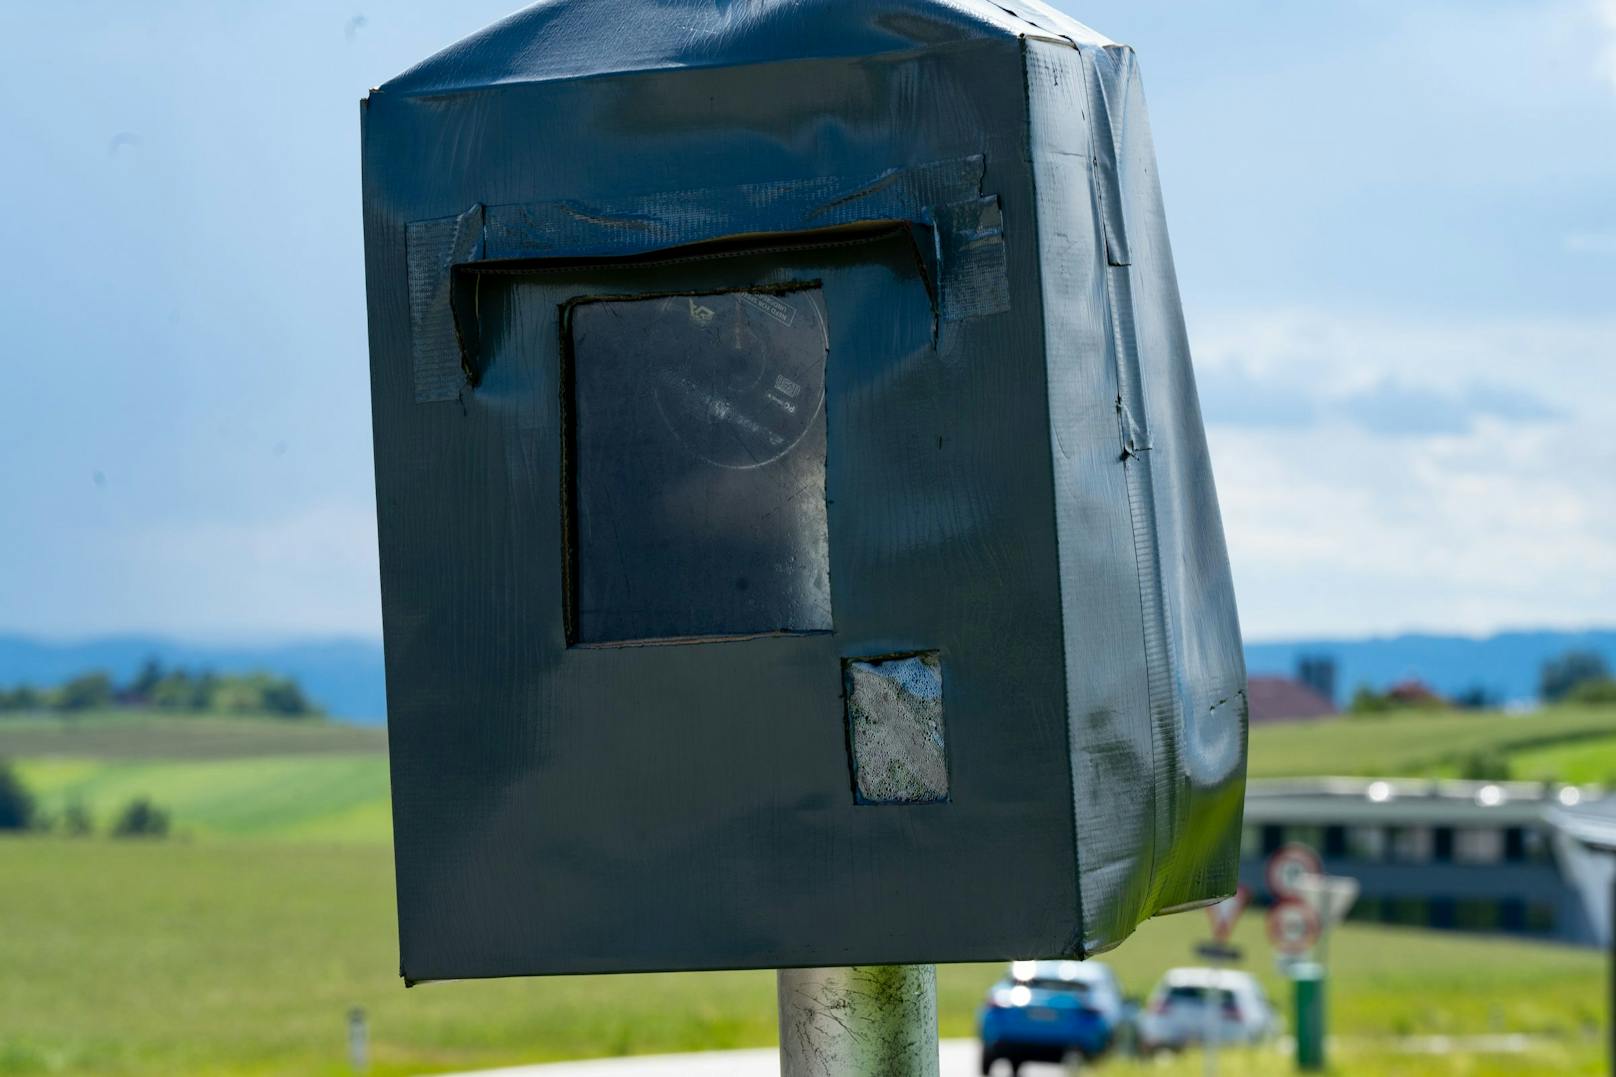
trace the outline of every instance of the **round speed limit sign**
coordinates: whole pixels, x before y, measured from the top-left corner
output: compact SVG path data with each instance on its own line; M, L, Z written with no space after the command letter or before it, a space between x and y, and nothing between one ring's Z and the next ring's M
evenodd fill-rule
M1266 926L1269 939L1274 948L1287 955L1300 955L1312 947L1319 935L1320 926L1318 918L1310 905L1296 898L1285 898L1271 906L1266 917Z
M1269 858L1266 870L1266 879L1270 893L1276 899L1300 896L1297 883L1302 876L1321 874L1322 868L1318 855L1308 846L1298 843L1289 843L1276 850Z

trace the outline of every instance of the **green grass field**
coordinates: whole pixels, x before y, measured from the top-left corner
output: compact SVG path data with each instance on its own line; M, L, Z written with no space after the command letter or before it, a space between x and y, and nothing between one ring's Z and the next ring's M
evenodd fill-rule
M764 973L565 978L402 987L397 977L384 736L380 732L319 723L110 715L75 720L29 719L0 721L0 755L10 756L48 814L81 803L103 824L132 796L147 795L174 814L175 836L165 841L29 836L0 840L0 1074L343 1074L345 1014L357 1004L370 1014L376 1074L429 1073L538 1060L768 1044L775 1038L772 975ZM1332 1006L1340 1072L1478 1074L1602 1071L1606 961L1594 951L1349 924L1333 944ZM1439 773L1479 746L1509 751L1518 766L1588 767L1616 742L1616 711L1564 710L1537 716L1412 716L1259 727L1252 739L1253 773ZM1167 966L1192 962L1191 944L1204 935L1204 916L1188 914L1152 922L1109 957L1130 992L1144 993ZM1501 1033L1538 1036L1529 1055L1409 1055L1393 1049L1396 1037ZM939 970L943 1035L970 1036L976 1004L998 968L962 965ZM1285 997L1254 914L1238 936L1277 1000ZM1289 1072L1283 1060L1266 1053L1232 1060L1224 1072ZM1196 1072L1199 1062L1187 1057L1152 1072Z
M102 828L134 797L147 796L171 814L175 836L192 840L261 839L387 844L391 839L385 731L318 721L271 719L150 716L112 713L71 719L45 718L0 720L0 758L10 758L46 817L58 817L70 805L81 805Z
M38 759L18 762L17 769L47 815L58 814L73 802L83 806L104 826L122 805L139 796L149 797L171 813L176 836L194 838L266 838L384 843L390 839L387 757L377 753L333 754L173 761L84 759Z
M315 722L218 718L176 718L117 715L75 719L0 720L0 758L11 757L47 815L57 816L71 804L81 804L103 824L134 796L149 796L171 813L178 835L197 840L234 839L314 840L384 844L390 841L386 740L382 730ZM1255 778L1312 774L1452 776L1467 755L1488 750L1508 755L1515 777L1616 784L1616 708L1563 708L1530 715L1437 713L1267 724L1253 728L1250 773Z
M1275 722L1252 727L1248 774L1254 778L1317 775L1410 776L1450 776L1468 756L1480 752L1499 752L1509 757L1516 777L1616 783L1616 707L1563 707L1527 714L1444 712L1407 712L1382 716L1347 717L1322 721Z
M24 759L46 757L126 760L139 759L182 760L338 753L386 753L385 729L322 720L114 712L91 712L70 718L47 715L0 715L0 758Z
M1546 746L1522 751L1511 756L1512 775L1520 779L1554 780L1579 784L1597 784L1616 788L1616 737Z
M312 721L110 714L73 718L0 719L0 758L11 758L48 815L58 815L70 804L80 804L105 822L134 796L147 795L171 812L178 834L197 840L242 838L387 843L390 839L385 731ZM1254 778L1324 774L1384 776L1452 776L1472 753L1491 752L1508 756L1514 777L1616 785L1616 708L1567 707L1531 714L1408 713L1317 722L1272 723L1253 727L1249 774Z
M545 1059L770 1044L775 1036L772 975L757 973L567 978L434 984L405 990L396 977L391 866L385 847L307 844L187 843L14 838L0 843L0 1073L223 1074L337 1074L345 1072L344 1021L349 1006L363 1006L370 1017L377 1074L420 1073ZM1378 1053L1372 1044L1389 1036L1513 1031L1544 1036L1542 1049L1530 1057L1497 1059L1512 1072L1599 1072L1605 965L1598 952L1350 925L1336 937L1332 957L1334 1026L1366 1065L1430 1073L1431 1060ZM1191 945L1204 934L1204 917L1193 913L1154 921L1108 957L1129 991L1144 993L1167 965L1192 962ZM976 1006L998 967L950 966L939 973L943 1035L970 1036ZM1255 916L1242 923L1239 938L1277 999L1285 998ZM1471 1057L1458 1072L1488 1072L1482 1059Z

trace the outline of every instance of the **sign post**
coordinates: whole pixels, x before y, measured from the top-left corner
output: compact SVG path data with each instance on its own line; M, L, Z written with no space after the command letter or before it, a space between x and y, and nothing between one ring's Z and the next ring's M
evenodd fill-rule
M1317 1072L1325 1069L1325 974L1322 964L1311 961L1300 961L1291 966L1291 975L1294 983L1296 1060L1298 1071Z
M1270 942L1288 960L1284 967L1294 984L1296 1064L1299 1071L1322 1071L1326 1066L1325 1039L1327 1030L1326 971L1329 931L1347 915L1360 890L1356 878L1324 875L1317 853L1305 846L1293 842L1277 850L1267 863L1267 882L1274 901L1266 917Z
M787 969L777 972L781 1077L841 1077L845 1075L893 1075L897 1077L939 1077L939 1060L935 968L934 964Z
M1216 974L1224 962L1232 963L1240 961L1241 951L1229 944L1230 934L1250 900L1249 890L1241 884L1232 896L1206 908L1214 941L1196 946L1196 954L1206 961L1213 974L1204 993L1203 1007L1205 1012L1203 1043L1204 1073L1210 1077L1216 1074L1219 1036L1219 1017L1222 1005L1221 990Z
M1302 959L1312 948L1320 934L1318 917L1310 906L1296 896L1281 897L1270 907L1266 921L1268 937L1275 949L1288 960L1285 969L1294 984L1294 1016L1298 1070L1309 1071L1323 1069L1322 970L1316 963Z
M1328 941L1332 930L1345 916L1357 898L1360 887L1356 879L1345 876L1330 876L1319 873L1306 873L1293 880L1292 887L1297 899L1312 911L1318 937L1318 960L1298 967L1295 973L1297 996L1297 1066L1305 1072L1325 1069L1325 1037L1327 1030L1327 1001L1326 992Z
M1206 908L1209 919L1214 942L1220 945L1227 944L1234 927L1250 901L1250 891L1245 885L1239 885L1232 896Z

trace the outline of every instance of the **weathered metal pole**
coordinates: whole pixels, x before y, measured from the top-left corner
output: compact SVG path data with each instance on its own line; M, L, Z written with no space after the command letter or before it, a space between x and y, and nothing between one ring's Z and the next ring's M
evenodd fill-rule
M780 1039L781 1077L938 1077L939 1067L935 965L862 966L779 970L777 980Z

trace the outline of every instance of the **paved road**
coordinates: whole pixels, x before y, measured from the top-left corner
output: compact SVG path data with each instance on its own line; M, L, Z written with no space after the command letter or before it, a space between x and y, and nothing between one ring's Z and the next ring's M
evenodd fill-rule
M778 1054L775 1048L665 1055L524 1066L462 1074L456 1077L778 1077ZM1543 1042L1540 1038L1519 1034L1447 1037L1409 1037L1383 1042L1409 1054L1446 1054L1455 1050L1500 1055L1522 1053ZM940 1077L979 1077L979 1049L975 1040L942 1040L940 1047ZM1064 1077L1068 1072L1063 1067L1029 1064L1021 1069L1024 1077ZM1285 1058L1295 1049L1289 1037L1283 1037L1271 1048ZM1332 1051L1343 1042L1331 1036Z
M779 1065L777 1049L769 1049L695 1053L524 1066L459 1075L463 1077L778 1077ZM975 1077L979 1072L979 1050L975 1040L943 1040L940 1049L941 1077ZM1029 1065L1021 1070L1025 1077L1062 1077L1065 1071L1059 1066L1044 1067Z

